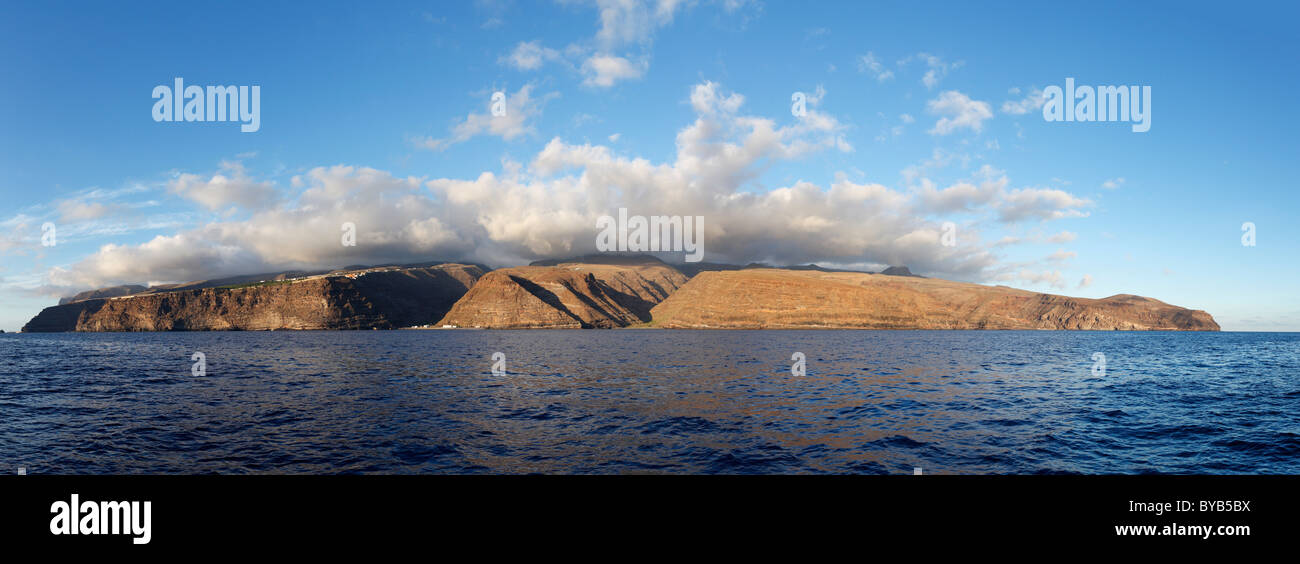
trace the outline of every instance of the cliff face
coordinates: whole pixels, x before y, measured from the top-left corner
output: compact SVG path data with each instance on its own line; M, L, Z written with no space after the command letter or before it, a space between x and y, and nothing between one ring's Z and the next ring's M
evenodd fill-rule
M600 264L560 263L553 266L533 266L499 269L486 274L451 310L438 324L443 325L505 329L520 328L610 328L650 321L650 309L686 282L686 277L673 268L654 259L619 259Z
M689 280L682 272L656 259L643 257L587 257L581 262L552 261L541 265L501 269L486 274L480 266L459 264L365 268L294 276L284 272L266 280L255 276L150 288L142 292L129 286L82 293L76 301L46 308L22 329L27 332L320 329L384 329L434 324L470 328L613 328L648 322L667 328L1058 329L1105 330L1219 330L1211 315L1132 295L1085 299L919 277L899 267L892 275L828 270L813 266L791 269L748 267L735 270L704 270ZM248 283L211 287L219 282L247 279ZM118 293L134 291L133 295L108 297Z
M374 269L292 280L275 281L240 287L195 289L113 298L96 298L46 308L24 327L23 332L103 331L241 330L305 329L384 329L431 323L441 317L484 273L479 267L456 264L443 264L434 267Z
M864 328L887 329L1067 329L1090 330L1219 330L1218 324L1205 311L1189 310L1140 296L1120 295L1102 299L1076 298L1005 288L916 277L858 273L752 269L702 272L651 311L655 326L671 328Z

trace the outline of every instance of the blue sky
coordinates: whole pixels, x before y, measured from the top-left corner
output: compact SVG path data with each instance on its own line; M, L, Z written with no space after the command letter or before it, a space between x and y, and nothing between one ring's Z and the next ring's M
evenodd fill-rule
M1028 3L805 3L730 1L679 2L253 3L192 10L172 3L5 3L0 40L0 195L0 328L12 331L60 295L98 285L182 281L229 274L393 261L473 260L501 266L592 251L595 218L626 206L634 214L703 215L708 223L705 261L833 264L869 268L904 262L922 274L1087 297L1132 293L1211 312L1226 330L1300 330L1295 215L1300 199L1291 183L1297 155L1295 7L1279 4L1094 3L1067 9ZM1134 134L1127 123L1054 123L1043 120L1037 92L1068 77L1083 85L1151 86L1151 131ZM193 85L259 85L261 130L243 134L235 123L155 123L151 91L179 77ZM342 220L358 225L358 247L337 244ZM490 96L507 93L507 120L489 115ZM958 226L955 248L937 243L944 221ZM809 98L807 116L790 113L794 91ZM1244 222L1256 224L1256 246L1241 245ZM45 222L56 224L57 245L41 245Z

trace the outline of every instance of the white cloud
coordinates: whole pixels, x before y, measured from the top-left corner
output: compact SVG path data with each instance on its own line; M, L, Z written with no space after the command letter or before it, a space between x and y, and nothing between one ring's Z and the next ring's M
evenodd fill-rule
M478 26L482 29L494 29L504 25L504 18L507 12L512 8L512 4L510 0L474 0L474 5L475 9L485 20ZM433 23L439 23L427 13L425 18ZM445 20L445 16L441 19Z
M993 117L990 105L986 102L974 100L959 91L945 91L937 98L928 102L927 109L930 113L942 116L930 131L931 134L946 135L963 128L977 132L981 131L983 122Z
M1032 284L1047 284L1054 288L1066 288L1067 284L1063 276L1060 271L1046 271L1037 272L1023 268L1018 274L1018 278L1022 281Z
M908 184L913 184L922 179L928 170L944 168L954 163L960 163L963 168L969 164L969 155L951 152L936 146L932 151L931 157L903 169L901 173Z
M93 187L76 191L64 199L54 202L53 207L58 213L57 220L61 223L73 223L97 220L113 213L119 213L132 208L146 207L157 203L148 201L129 201L130 197L155 189L141 184L137 183L118 188L108 189ZM1 230L6 222L0 222ZM41 219L54 219L50 217Z
M291 179L292 193L237 220L217 221L134 245L106 245L72 266L49 270L46 283L52 287L79 288L150 280L177 281L295 268L327 268L345 265L468 259L498 266L595 252L596 217L615 214L621 206L638 215L705 216L705 260L723 262L763 261L780 264L907 264L915 271L946 278L983 280L995 274L1015 274L985 246L969 242L950 248L939 244L940 227L927 209L961 209L992 218L1005 214L1032 217L1059 211L1060 198L1006 190L1006 175L985 166L969 182L929 193L900 190L870 181L850 181L842 174L825 186L798 180L768 190L759 180L768 167L824 150L843 150L843 125L833 116L811 109L808 118L786 124L744 112L745 98L710 81L696 85L688 97L696 118L676 132L674 155L661 162L616 152L608 146L570 143L555 137L527 163L503 161L500 169L462 178L397 177L382 170L349 166L318 167ZM340 226L347 221L358 226L357 246L339 245ZM978 224L964 224L963 233L978 234ZM1066 193L1065 204L1078 203Z
M89 202L77 200L65 200L57 203L57 208L62 222L73 222L97 219L105 215L113 209L109 205L97 202Z
M1076 258L1077 257L1077 253L1073 251L1067 251L1064 249L1059 249L1047 257L1047 260L1055 262L1061 262Z
M1007 181L1005 176L997 180L986 181L977 185L967 181L962 181L940 190L935 188L927 182L923 184L919 192L920 201L926 211L941 214L972 211L977 207L993 201L1006 185Z
M198 175L187 173L179 173L167 183L167 188L171 192L201 204L210 211L216 211L236 206L249 210L260 209L273 203L276 199L275 187L271 182L256 181L248 176L242 164L237 161L226 161L221 163L221 171L206 179Z
M1093 277L1089 274L1085 274L1082 278L1078 284L1077 288L1081 289L1086 288L1092 285L1093 281Z
M685 2L678 0L660 0L653 2L634 0L596 0L599 23L596 39L604 48L610 48L626 44L649 41L656 29L672 22L675 13Z
M858 66L860 72L868 72L872 73L878 82L883 82L893 78L894 73L888 69L876 58L872 52L868 53L859 57Z
M492 116L490 106L482 113L470 113L461 121L452 127L450 137L435 139L431 137L418 141L423 147L434 150L443 150L452 145L463 142L477 135L486 134L500 137L506 141L510 141L522 136L535 133L534 119L541 114L542 106L556 94L552 94L538 98L532 96L532 85L528 84L506 97L505 116Z
M1123 185L1127 181L1122 177L1111 179L1106 181L1101 185L1103 189L1113 190L1117 189Z
M347 264L447 259L476 260L498 264L595 251L595 218L625 206L644 214L705 215L705 248L711 260L769 260L784 262L875 260L892 264L907 263L922 271L975 274L994 263L992 257L978 248L952 249L937 245L938 227L907 212L910 196L882 185L839 180L824 188L804 181L760 193L746 189L771 162L794 159L813 151L840 148L840 124L831 116L780 126L773 120L741 113L744 98L713 83L697 84L690 96L698 118L677 133L677 156L664 164L616 155L606 147L552 140L525 168L507 162L501 173L485 172L473 179L398 178L379 170L340 166L314 169L292 180L301 193L239 221L216 222L137 245L108 245L71 268L51 271L51 284L81 287L140 280L184 280L288 268L328 267ZM358 246L339 246L340 225L350 221L358 226Z
M692 107L697 114L704 115L713 115L718 113L735 114L743 104L745 100L744 96L738 93L732 93L726 96L722 96L720 84L709 81L694 86L691 92L690 99Z
M908 64L913 60L920 60L927 66L927 70L922 79L922 83L929 89L933 89L948 75L950 71L959 68L964 65L964 61L958 61L954 63L949 63L945 61L940 57L923 52L904 58L898 62L899 66L904 66Z
M819 106L821 102L826 96L826 90L822 84L818 84L812 94L806 96L806 100L809 106Z
M1000 220L1006 222L1016 222L1031 219L1045 220L1072 217L1085 217L1089 214L1077 208L1090 206L1092 201L1076 197L1062 190L1037 188L1024 188L1010 191L1001 197L997 205Z
M913 189L917 198L917 210L922 213L935 214L972 213L989 212L997 222L1014 223L1031 219L1050 220L1072 217L1086 217L1088 213L1078 209L1092 205L1091 201L1077 197L1063 190L1032 188L1009 189L1010 182L1004 172L986 164L974 173L971 179L958 182L939 190L932 181L922 176L926 168L944 165L956 157L936 149L934 156L920 167L910 167L904 170L904 177L917 181ZM1029 238L1009 237L997 242L994 246L1002 246L1023 242L1042 242L1044 236L1036 234ZM1047 238L1051 243L1062 243L1072 240L1077 236L1067 230Z
M1077 239L1077 234L1073 232L1063 230L1055 234L1045 237L1039 231L1026 236L1005 236L993 244L995 247L999 247L1025 243L1039 243L1062 244L1071 242Z
M755 5L760 3L756 0L722 0L722 5L724 6L724 10L728 13L733 13L747 5Z
M1006 114L1015 115L1023 115L1041 108L1046 101L1046 97L1042 90L1037 88L1032 88L1026 97L1019 100L1012 100L1004 101L1001 107L1001 111ZM1019 88L1013 88L1010 93L1014 95L1019 93Z
M585 77L583 85L608 88L620 81L641 78L649 67L645 61L634 63L625 58L611 55L597 54L587 59L582 66L582 72Z
M339 166L315 168L297 179L304 188L294 203L282 202L278 206L256 212L246 220L211 223L172 235L160 235L140 245L108 244L70 268L54 268L48 274L49 285L84 288L129 281L136 283L148 280L183 281L226 275L294 268L317 268L359 263L426 260L430 253L453 253L468 250L444 224L436 202L421 193L421 178L394 178L388 173L368 168ZM358 229L358 246L344 248L340 243L342 223L354 222Z
M653 39L657 30L672 23L676 15L695 3L690 0L590 0L585 2L577 1L572 3L595 6L597 13L597 28L593 37L576 41L561 50L543 46L539 40L518 43L510 52L500 57L498 62L519 70L535 70L551 62L559 63L581 74L584 85L605 88L611 87L624 80L642 78L648 71ZM726 14L733 14L750 3L738 0L727 0L721 3Z
M1062 231L1047 238L1047 242L1056 244L1072 242L1078 238L1077 233L1066 231Z
M542 46L538 40L529 42L520 42L510 54L502 57L501 62L520 70L535 70L541 67L547 62L563 61L561 53L555 49Z

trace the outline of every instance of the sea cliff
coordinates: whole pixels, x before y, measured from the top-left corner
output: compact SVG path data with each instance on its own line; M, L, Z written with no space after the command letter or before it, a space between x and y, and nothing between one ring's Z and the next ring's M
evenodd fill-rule
M484 275L482 269L476 265L444 264L428 267L404 268L399 267L337 272L298 279L275 280L224 287L214 287L75 301L46 308L23 328L24 332L229 330L330 329L386 329L434 323Z
M280 273L152 287L122 286L84 292L43 310L23 328L23 332L333 329L386 329L408 327L442 327L500 329L658 327L663 328L771 329L830 328L897 329L1187 330L1216 332L1220 327L1208 313L1172 305L1150 298L1124 294L1099 299L1079 298L917 276L901 265L878 273L833 270L811 265L782 268L705 264L682 270L649 256L599 256L547 261L486 272L486 266L447 263L422 266L358 267L321 273Z
M787 329L806 328L925 329L1053 329L1076 330L1181 330L1218 331L1219 326L1208 313L1170 305L1154 299L1125 294L1099 299L1075 298L996 286L989 286L904 275L772 269L747 269L743 270L702 272L651 311L654 325L667 328Z

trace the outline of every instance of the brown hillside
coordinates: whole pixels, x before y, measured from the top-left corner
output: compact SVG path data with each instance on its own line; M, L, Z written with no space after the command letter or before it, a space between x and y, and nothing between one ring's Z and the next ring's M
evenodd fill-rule
M1206 311L1194 311L1139 296L1120 295L1102 299L1074 298L1007 288L924 278L860 273L751 269L702 272L651 311L655 326L670 328L860 328L883 329L1070 329L1097 330L1219 330L1218 325Z
M488 273L453 307L438 325L507 329L516 328L602 328L621 327L650 320L650 309L686 282L686 276L656 259L611 261L607 264L563 263L552 266L532 266L501 269Z
M338 272L295 280L274 280L231 287L216 287L153 293L124 297L90 299L46 308L24 327L23 332L323 329L384 329L432 323L443 315L484 273L477 265L442 264L437 266L412 268L392 267Z

